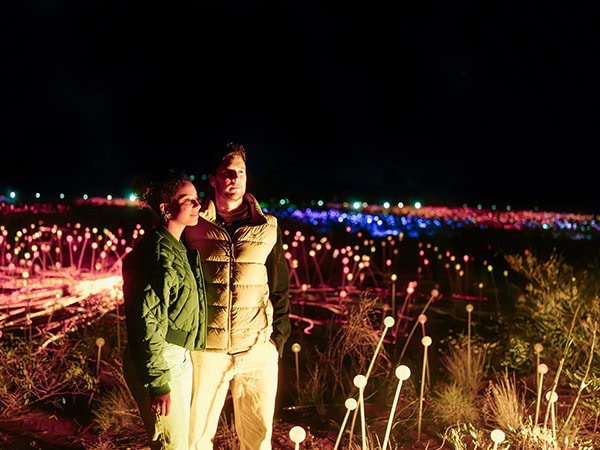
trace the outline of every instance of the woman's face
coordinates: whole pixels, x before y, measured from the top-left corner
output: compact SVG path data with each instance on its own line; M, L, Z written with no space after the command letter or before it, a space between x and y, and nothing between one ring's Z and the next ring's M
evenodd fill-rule
M188 226L196 225L198 222L200 205L196 188L192 182L186 180L180 184L173 197L170 203L171 220L175 221L183 225Z

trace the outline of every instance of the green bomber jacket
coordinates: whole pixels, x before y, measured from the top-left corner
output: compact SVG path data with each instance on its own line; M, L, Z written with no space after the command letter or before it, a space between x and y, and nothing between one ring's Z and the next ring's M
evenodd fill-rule
M163 348L167 342L192 350L203 350L206 345L206 294L202 270L197 251L190 251L168 231L163 225L150 231L136 243L131 251L124 257L122 266L123 286L126 320L128 354L130 354L141 382L148 388L151 396L163 395L169 392L170 370L163 356Z

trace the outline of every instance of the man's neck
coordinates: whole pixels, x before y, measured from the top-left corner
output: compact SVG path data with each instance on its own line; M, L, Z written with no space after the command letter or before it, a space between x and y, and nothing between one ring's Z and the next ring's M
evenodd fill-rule
M217 208L217 213L224 223L228 225L246 219L249 215L249 208L247 204L243 202L241 202L238 207L233 209L223 210Z
M234 213L243 207L243 199L235 200L231 200L223 198L215 200L216 207L219 214L223 213L230 214Z

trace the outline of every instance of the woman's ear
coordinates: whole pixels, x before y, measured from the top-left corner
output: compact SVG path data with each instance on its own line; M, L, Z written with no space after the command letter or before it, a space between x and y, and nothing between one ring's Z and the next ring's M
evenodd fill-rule
M161 216L165 222L171 218L171 213L169 209L168 203L162 203L158 206L160 207Z

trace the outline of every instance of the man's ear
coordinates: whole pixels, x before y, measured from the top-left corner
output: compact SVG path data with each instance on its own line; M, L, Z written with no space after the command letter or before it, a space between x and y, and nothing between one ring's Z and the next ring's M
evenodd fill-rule
M215 187L215 177L213 175L209 175L208 177L209 183L214 189Z

